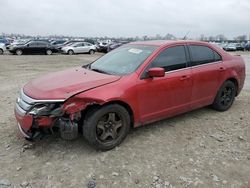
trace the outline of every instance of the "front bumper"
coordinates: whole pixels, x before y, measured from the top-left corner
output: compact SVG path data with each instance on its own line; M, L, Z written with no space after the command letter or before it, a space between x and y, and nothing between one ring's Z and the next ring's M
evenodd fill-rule
M20 133L26 138L32 138L30 137L32 136L24 131L19 123L17 123L19 130Z
M31 138L32 134L31 130L33 122L33 118L32 115L28 115L24 113L21 111L20 110L17 104L16 103L15 111L14 109L16 120L17 120L17 124L20 132L23 136L27 138Z
M59 53L66 54L67 54L67 51L65 50L60 49L59 52Z
M30 97L25 94L22 89L19 97L17 98L14 110L15 117L17 121L17 124L21 134L25 137L28 138L33 138L36 133L41 131L42 130L52 127L56 117L52 117L43 115L32 114L31 112L33 108L36 104L51 103L62 102L62 100L37 100Z

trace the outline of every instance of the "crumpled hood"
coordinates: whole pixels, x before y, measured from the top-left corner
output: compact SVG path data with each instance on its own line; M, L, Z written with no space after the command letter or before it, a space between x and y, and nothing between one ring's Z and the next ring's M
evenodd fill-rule
M74 68L63 71L52 73L33 80L29 82L25 85L23 90L25 94L34 99L45 100L64 99L64 100L78 93L97 87L110 83L114 82L120 79L120 76L111 75L105 74L100 73L85 69L81 67L77 67L79 68Z

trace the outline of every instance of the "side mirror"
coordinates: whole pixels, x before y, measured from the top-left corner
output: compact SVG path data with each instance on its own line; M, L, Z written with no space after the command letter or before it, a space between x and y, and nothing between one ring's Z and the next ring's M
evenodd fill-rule
M148 71L148 76L153 78L154 77L164 77L165 76L165 72L164 68L161 68L157 67L155 68L150 68Z

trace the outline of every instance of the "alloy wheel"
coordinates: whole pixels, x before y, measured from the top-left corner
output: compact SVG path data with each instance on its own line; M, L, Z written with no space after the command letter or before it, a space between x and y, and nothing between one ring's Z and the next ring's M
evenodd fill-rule
M51 50L47 50L46 53L47 55L51 55L52 53L52 51Z
M226 106L230 105L233 99L233 88L229 87L225 87L222 91L221 93L220 102L221 105Z
M73 50L69 50L68 53L69 55L73 55L74 54Z
M121 118L117 113L113 112L105 114L99 121L98 120L96 132L98 140L99 140L102 142L111 142L117 139L121 134L124 129L123 122Z
M17 50L16 53L18 55L22 55L23 51L22 53L22 50Z

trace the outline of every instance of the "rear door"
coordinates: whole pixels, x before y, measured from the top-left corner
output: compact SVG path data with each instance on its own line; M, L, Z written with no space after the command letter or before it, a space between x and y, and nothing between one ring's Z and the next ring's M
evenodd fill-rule
M74 49L73 48L74 52L75 53L82 53L82 49L83 43L79 43L81 42L77 43L73 45Z
M25 52L23 53L32 54L37 53L37 42L33 41L35 42L31 42L26 45L23 50Z
M188 46L191 58L190 66L191 66L193 82L192 93L192 106L191 104L192 109L198 108L212 103L217 92L219 87L220 81L220 74L224 69L222 62L222 59L220 55L212 49L206 46L200 45L192 44Z
M186 54L185 47L181 45L182 46L175 46L167 48L160 53L151 63L146 69L139 82L137 86L138 92L138 100L141 119L142 123L150 122L184 112L189 110L191 98L192 84L191 71L189 67L187 67L187 58ZM164 68L166 72L164 77L154 78L148 78L146 75L148 68L159 67Z
M82 53L88 53L90 49L91 44L84 42L86 43L83 43Z
M37 42L37 53L41 54L45 54L46 52L46 48L47 50L48 43L46 42L40 41L42 42L38 41L40 42Z

